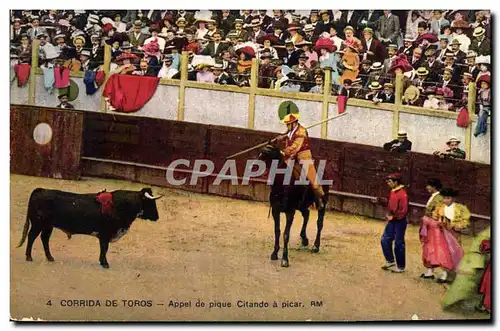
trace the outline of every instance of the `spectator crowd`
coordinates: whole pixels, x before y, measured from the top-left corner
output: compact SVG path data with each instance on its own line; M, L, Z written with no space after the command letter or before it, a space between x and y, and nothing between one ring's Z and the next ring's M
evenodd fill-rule
M331 90L333 94L379 102L395 103L395 78L397 73L403 73L403 102L410 105L456 111L467 106L469 82L477 83L477 110L484 126L491 111L490 73L491 39L491 12L484 10L411 10L407 11L373 10L312 10L308 11L286 10L215 10L211 11L167 10L16 10L11 12L11 58L20 63L31 63L32 40L39 39L39 63L41 67L63 65L74 71L96 71L104 61L104 45L111 45L111 73L153 76L169 79L180 79L181 52L189 51L188 80L249 87L252 58L259 60L258 87L291 92L323 93L325 88L325 70L331 71Z

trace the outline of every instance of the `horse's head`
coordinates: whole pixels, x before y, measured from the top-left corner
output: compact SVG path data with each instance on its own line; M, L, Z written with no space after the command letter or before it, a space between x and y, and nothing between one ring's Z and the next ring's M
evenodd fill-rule
M283 160L283 157L280 150L277 146L270 144L269 144L264 147L261 150L259 154L258 159L263 161L267 164L268 164L274 160Z

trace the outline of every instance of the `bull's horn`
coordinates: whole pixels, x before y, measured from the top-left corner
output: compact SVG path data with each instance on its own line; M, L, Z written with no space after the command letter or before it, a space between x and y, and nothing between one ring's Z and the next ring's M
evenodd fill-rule
M164 196L162 195L155 197L151 195L147 192L144 193L145 197L149 198L147 199L155 200L159 199Z

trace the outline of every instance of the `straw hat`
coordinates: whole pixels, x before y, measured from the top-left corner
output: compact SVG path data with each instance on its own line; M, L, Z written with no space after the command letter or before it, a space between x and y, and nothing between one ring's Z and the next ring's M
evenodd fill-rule
M371 83L368 87L372 90L379 90L383 87L382 86L379 82L375 81Z
M455 136L451 136L446 143L448 145L453 142L457 142L459 144L462 142L457 138Z
M415 103L419 98L420 96L420 90L415 86L409 86L405 91L403 96L406 101L411 104Z

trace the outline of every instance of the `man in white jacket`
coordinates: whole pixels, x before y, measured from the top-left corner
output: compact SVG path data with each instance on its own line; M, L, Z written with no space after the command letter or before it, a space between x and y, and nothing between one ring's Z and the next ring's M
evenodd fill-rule
M164 63L158 75L161 79L170 79L179 72L178 71L178 70L172 67L173 58L171 54L167 55L164 60Z

